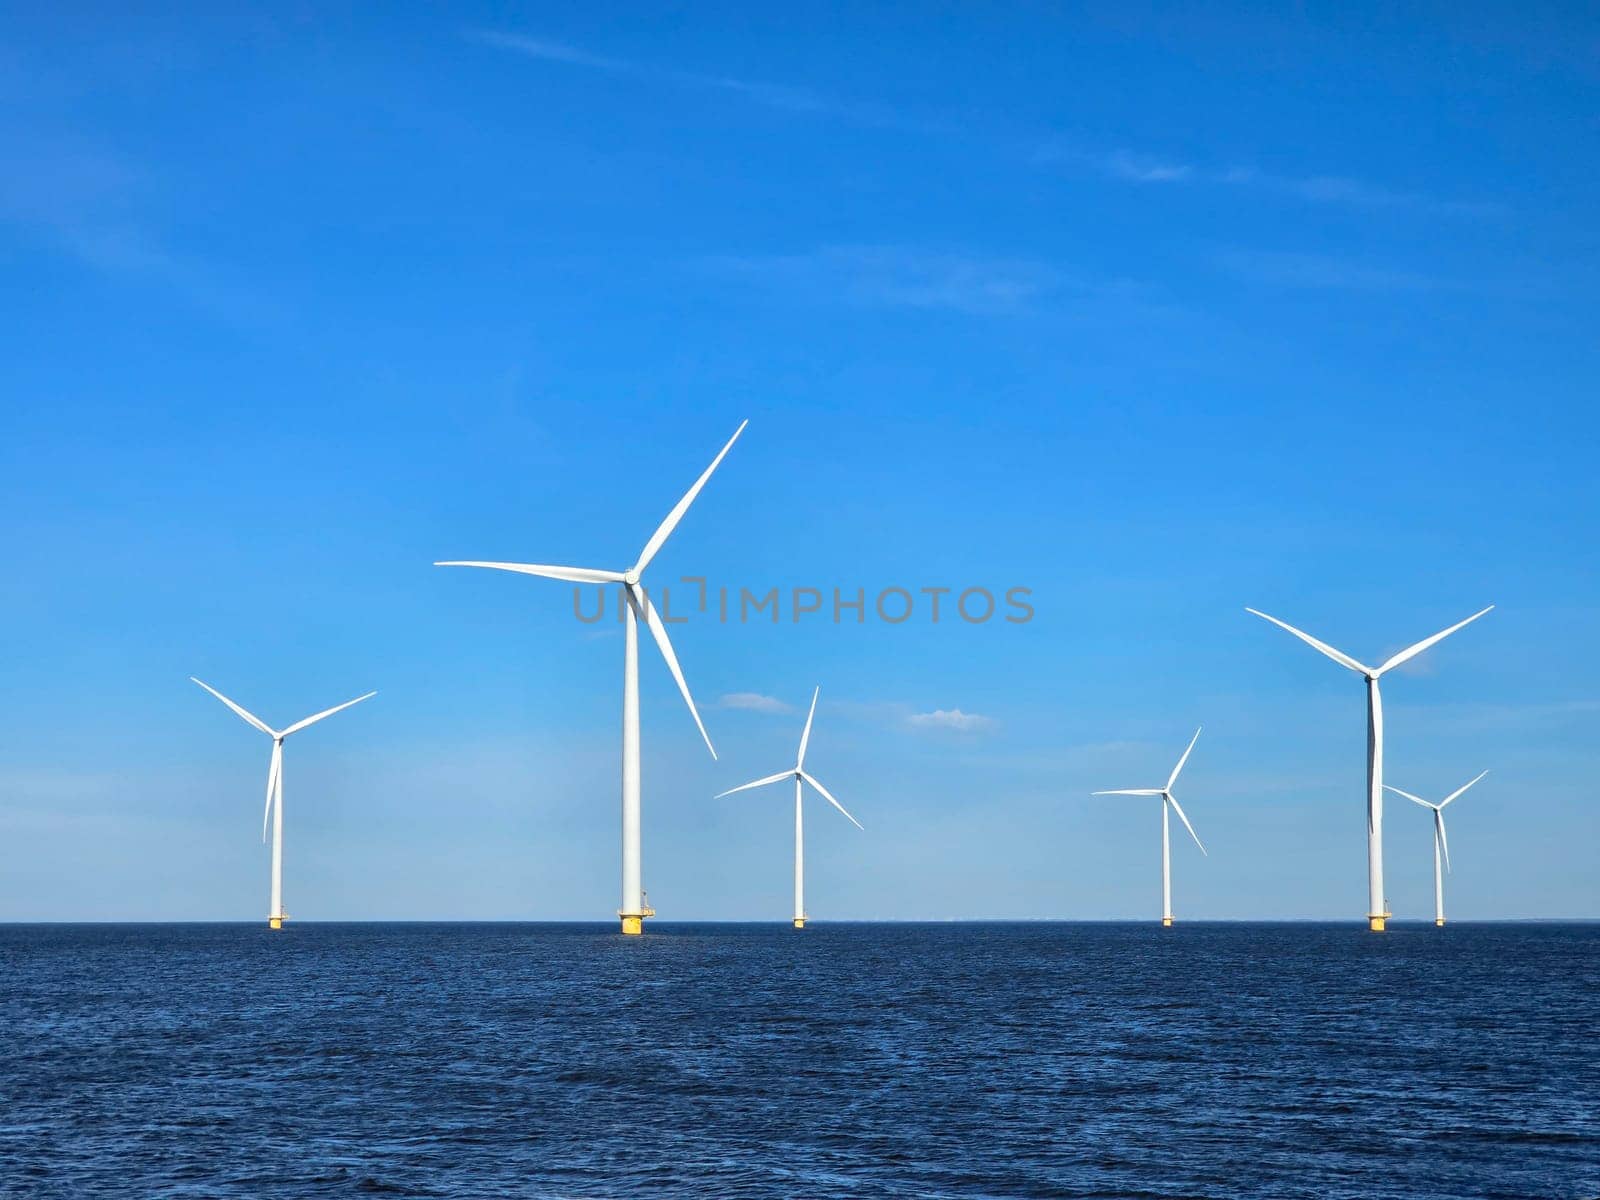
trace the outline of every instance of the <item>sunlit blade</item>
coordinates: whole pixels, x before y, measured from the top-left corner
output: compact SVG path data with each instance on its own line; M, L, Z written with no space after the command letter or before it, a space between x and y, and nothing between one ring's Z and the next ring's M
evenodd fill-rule
M1448 847L1448 843L1442 809L1435 810L1436 827L1447 872L1451 871L1450 858Z
M259 730L271 736L277 736L276 732L259 719L228 698L195 677L191 677L191 680L220 700L244 720Z
M1174 785L1200 735L1201 729L1198 729L1173 771L1166 786L1168 790Z
M1435 810L1439 807L1419 797L1389 785L1384 785L1385 790L1393 792L1426 808L1431 810Z
M799 775L836 808L859 829L865 829L820 782L810 775L802 771Z
M434 563L434 566L487 568L531 575L578 583L608 583L623 582L624 576L621 572L575 567L480 561L445 561Z
M1491 605L1460 622L1396 654L1379 667L1376 673L1380 675L1414 657L1451 634L1481 617L1493 609Z
M373 691L354 699L308 717L292 725L283 731L281 736L286 737L291 734L375 695L377 691Z
M718 794L715 798L721 798L736 793L769 785L775 783L795 778L795 771L785 771L734 788Z
M1165 797L1165 801L1171 806L1190 833L1203 854L1208 854L1178 802L1169 792Z
M645 593L634 585L626 585L629 598L636 614L643 617L673 677L714 760L717 755L699 714L667 634L665 626Z
M803 732L799 748L797 763L797 768L802 767L807 747L817 702L820 692L820 686L814 690L813 700Z
M1457 798L1487 775L1489 772L1486 770L1441 801L1438 807L1441 809Z
M1276 618L1247 606L1246 611L1263 618L1289 632L1342 665L1358 673L1369 674L1368 669L1362 664L1345 654Z
M282 742L275 741L272 753L266 792L266 799L263 816L262 838L264 843L267 839L268 824L275 791L281 774L282 754Z
M1119 795L1142 796L1158 796L1163 795L1162 789L1122 789L1118 790L1093 791L1090 795Z
M645 546L634 568L635 572L642 573L672 532L720 463L745 429L749 421L742 421L735 433L689 490L662 522Z

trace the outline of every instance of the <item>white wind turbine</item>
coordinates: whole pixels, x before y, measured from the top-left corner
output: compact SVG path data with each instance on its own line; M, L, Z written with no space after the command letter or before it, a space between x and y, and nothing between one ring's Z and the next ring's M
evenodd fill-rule
M808 783L859 829L863 828L860 824L821 783L803 769L803 764L820 689L814 691L813 700L801 738L795 768L751 782L718 794L717 798L783 781L792 778L795 785L795 854L793 926L797 929L803 928L806 920L803 889L803 784Z
M262 837L266 840L268 817L272 819L272 853L269 927L277 931L288 917L282 906L283 802L283 745L287 737L325 718L375 695L374 691L308 717L280 731L272 728L220 692L194 677L189 678L221 701L249 724L274 739L266 790Z
M1445 923L1441 861L1442 856L1444 869L1449 869L1449 852L1443 813L1444 808L1487 775L1489 771L1485 771L1436 804L1386 784L1387 789L1432 811L1434 820L1434 872L1436 916L1435 925L1441 928Z
M1368 920L1370 931L1384 931L1388 916L1383 883L1382 819L1383 813L1383 725L1379 679L1383 674L1409 660L1456 631L1491 611L1491 605L1462 621L1397 653L1376 668L1369 667L1278 619L1252 608L1245 610L1284 629L1343 666L1363 676L1366 681L1368 717L1368 786L1367 809L1369 884Z
M621 813L622 837L622 902L618 912L624 934L640 935L644 918L655 915L644 903L641 870L640 820L640 733L638 679L638 621L644 619L714 760L717 755L702 722L661 619L641 584L641 576L747 425L745 420L703 473L656 529L633 566L625 571L486 561L445 561L433 565L496 569L576 583L622 584L625 598L625 629Z
M1165 786L1157 789L1127 789L1100 791L1091 794L1096 795L1157 796L1162 797L1162 836L1163 926L1170 927L1173 923L1171 896L1169 827L1168 808L1176 812L1202 852L1206 854L1204 847L1171 790L1202 731L1198 728L1196 733L1172 772Z

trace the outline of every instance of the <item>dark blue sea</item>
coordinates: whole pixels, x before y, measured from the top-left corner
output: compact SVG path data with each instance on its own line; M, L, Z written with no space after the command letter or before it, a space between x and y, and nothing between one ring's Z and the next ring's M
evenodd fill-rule
M279 935L256 925L0 926L0 1193L9 1196L313 1197L374 1195L480 1197L1594 1197L1600 1194L1600 924L1401 925L1378 937L1353 924L973 924L653 925L644 939L623 939L609 926L294 923Z

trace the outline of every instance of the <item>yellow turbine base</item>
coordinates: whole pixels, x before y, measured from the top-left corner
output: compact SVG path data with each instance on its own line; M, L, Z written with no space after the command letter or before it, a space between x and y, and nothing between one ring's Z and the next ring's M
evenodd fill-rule
M793 926L797 929L803 929L807 920L803 917L798 917L793 920Z
M1162 926L1170 928L1173 924L1173 918L1169 917L1164 917L1162 920Z
M643 930L643 917L635 915L626 915L621 918L621 931L624 935L635 936L641 935Z
M283 918L279 917L271 917L269 920L269 929L274 930L281 930L283 923Z
M1435 923L1436 927L1443 927L1445 924L1445 918L1436 918Z
M1369 931L1376 932L1384 932L1386 928L1386 921L1388 913L1383 915L1369 915Z

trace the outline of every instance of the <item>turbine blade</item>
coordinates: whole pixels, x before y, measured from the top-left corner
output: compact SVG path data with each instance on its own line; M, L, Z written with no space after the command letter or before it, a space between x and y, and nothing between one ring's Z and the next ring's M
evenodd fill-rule
M1437 811L1438 806L1410 793L1386 784L1384 786L1386 790L1393 792L1426 808Z
M1379 667L1376 674L1380 675L1414 657L1451 634L1469 624L1492 610L1494 606L1490 605L1462 621L1396 654Z
M796 772L790 770L753 781L718 794L713 798L720 798L740 792L765 786L793 778Z
M1161 789L1120 789L1118 790L1107 790L1091 792L1091 795L1118 795L1141 796L1159 796L1164 794Z
M1364 675L1371 673L1364 665L1330 646L1274 617L1247 606L1246 611L1258 616L1284 629L1347 668Z
M264 844L267 839L268 822L274 795L281 774L282 754L282 742L275 740L269 770L269 777L267 782L266 799L263 816L262 839Z
M1163 795L1165 800L1174 809L1204 855L1209 856L1184 812L1176 799L1168 793Z
M1441 809L1435 809L1436 826L1447 871L1453 873L1451 866L1446 830L1441 805Z
M271 736L276 737L276 732L255 716L216 690L197 678L190 676L191 680L220 700L244 720L259 730Z
M802 767L807 747L817 702L820 692L820 686L814 690L813 700L803 732L797 762L797 768Z
M646 544L634 568L635 573L642 573L673 531L723 459L748 425L748 420L742 422L731 438L679 502L668 514Z
M1199 728L1169 778L1166 787L1169 791L1176 781L1200 735L1201 730Z
M702 721L667 634L665 626L645 593L634 585L625 585L630 602L634 607L635 614L643 617L673 677L714 760L718 757Z
M443 561L434 563L435 566L452 567L471 567L501 570L578 583L608 583L623 582L624 576L621 572L575 567L481 561Z
M1438 807L1441 809L1453 801L1473 786L1490 772L1486 770L1441 801Z
M281 736L285 737L349 707L375 695L376 690L308 717L292 725L283 731Z
M800 776L825 798L859 829L865 829L820 782L810 775L801 771Z

